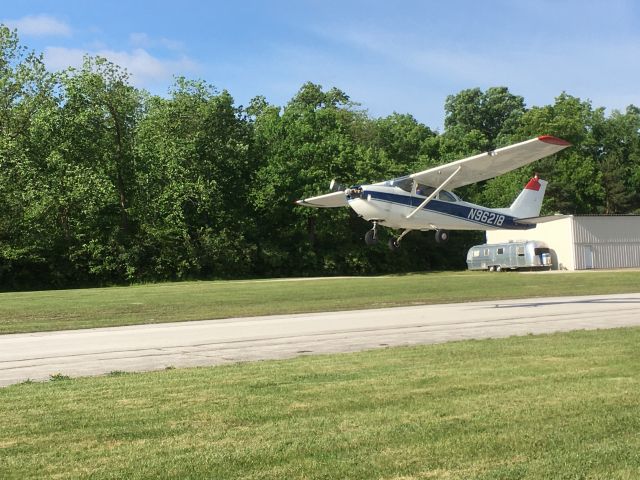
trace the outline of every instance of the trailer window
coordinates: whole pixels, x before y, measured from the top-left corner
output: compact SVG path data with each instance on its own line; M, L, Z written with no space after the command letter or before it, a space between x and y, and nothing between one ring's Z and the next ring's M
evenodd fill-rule
M523 246L518 246L516 252L518 256L524 256L525 254L525 250Z
M484 256L489 256L489 249L487 248L488 249L484 249Z
M479 257L480 255L480 250L478 249L473 250L473 254L472 252L473 257Z
M500 255L504 254L504 248L498 248L497 250L497 254Z
M548 248L535 248L534 253L536 254L534 255L539 255L547 253L550 253L550 249Z

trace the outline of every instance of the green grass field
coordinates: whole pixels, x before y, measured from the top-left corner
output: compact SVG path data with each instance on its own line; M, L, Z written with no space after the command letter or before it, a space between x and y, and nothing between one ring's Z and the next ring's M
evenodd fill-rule
M108 376L15 385L0 390L0 479L54 478L309 479L640 479L640 328L632 328L452 343L337 355L140 374L113 374Z
M553 273L533 274L519 273L451 272L382 277L362 277L293 281L249 281L172 283L95 289L11 293L0 293L0 334L7 333L46 331L69 329L261 315L385 307L399 305L445 303L483 300L551 296L640 292L640 271L619 271L613 272Z

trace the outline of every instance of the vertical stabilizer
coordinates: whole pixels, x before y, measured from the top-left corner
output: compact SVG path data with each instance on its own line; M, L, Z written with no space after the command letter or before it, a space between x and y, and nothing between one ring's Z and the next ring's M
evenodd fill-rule
M536 175L529 181L523 190L510 207L509 209L509 214L517 218L527 218L539 216L546 188L548 182L540 179Z

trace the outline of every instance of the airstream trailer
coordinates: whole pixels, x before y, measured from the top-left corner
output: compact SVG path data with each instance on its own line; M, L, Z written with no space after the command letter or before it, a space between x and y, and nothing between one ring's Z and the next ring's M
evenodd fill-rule
M540 241L514 241L514 242L495 244L486 244L474 246L468 251L467 258L468 270L485 270L492 271L515 270L551 270L552 264L551 251L545 243Z

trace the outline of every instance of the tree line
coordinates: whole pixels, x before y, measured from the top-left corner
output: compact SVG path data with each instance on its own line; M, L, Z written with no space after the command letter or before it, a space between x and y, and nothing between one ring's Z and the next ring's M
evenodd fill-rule
M274 105L258 95L246 106L238 106L226 90L219 91L205 81L178 77L166 96L153 95L132 85L126 71L103 58L86 56L83 66L53 73L46 70L42 57L21 45L16 31L0 26L0 289L68 287L168 280L383 273L464 268L466 249L484 240L481 232L455 232L446 246L436 245L431 235L412 231L399 252L388 252L384 241L372 248L364 246L363 235L371 226L348 209L311 209L295 206L293 200L326 192L331 178L348 185L395 177L541 135L554 135L570 141L574 147L500 177L458 190L463 199L493 207L509 206L533 171L550 181L543 213L640 213L640 109L634 106L609 113L563 91L551 105L527 107L523 97L511 93L507 87L471 88L446 97L444 132L435 131L406 113L373 118L341 90L306 82L285 106Z

